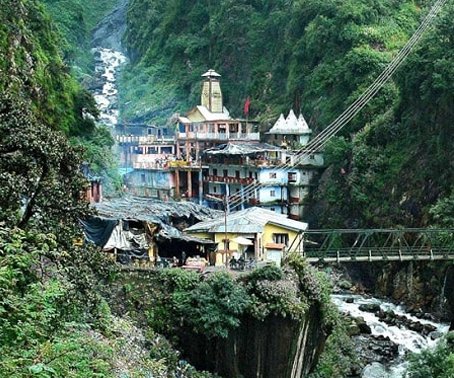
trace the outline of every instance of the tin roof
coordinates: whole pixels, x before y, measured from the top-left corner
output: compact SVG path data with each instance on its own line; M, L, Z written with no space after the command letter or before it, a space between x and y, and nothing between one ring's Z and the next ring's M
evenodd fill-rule
M227 216L227 230L225 230L225 220L223 217L219 217L198 223L186 229L185 231L190 232L223 233L222 232L241 234L262 232L266 224L273 224L296 231L305 231L308 227L307 223L296 221L288 218L284 215L276 213L272 211L256 207L252 207L245 210L232 213Z

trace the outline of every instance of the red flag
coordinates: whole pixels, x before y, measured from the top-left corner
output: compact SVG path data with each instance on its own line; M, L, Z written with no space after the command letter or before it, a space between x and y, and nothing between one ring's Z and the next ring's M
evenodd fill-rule
M251 102L250 99L250 97L248 96L245 102L244 107L244 114L247 115L249 114L249 110Z

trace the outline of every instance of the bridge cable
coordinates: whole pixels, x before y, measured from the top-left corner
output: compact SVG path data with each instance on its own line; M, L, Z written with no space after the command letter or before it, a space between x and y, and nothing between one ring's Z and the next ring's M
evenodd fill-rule
M286 172L312 154L317 152L322 148L343 128L359 113L387 82L402 64L422 37L426 30L432 25L434 20L442 8L448 0L438 0L434 5L411 37L404 46L386 68L356 101L352 103L349 107L319 134L295 155L292 156L290 162L282 164L276 167L280 171ZM256 183L252 183L243 188L240 198L230 202L231 207L236 207L247 201L247 197L261 187L267 185Z

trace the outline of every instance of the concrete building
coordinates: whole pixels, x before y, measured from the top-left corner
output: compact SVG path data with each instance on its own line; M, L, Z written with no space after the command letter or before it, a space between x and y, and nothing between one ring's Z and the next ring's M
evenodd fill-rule
M284 215L277 214L272 211L256 207L247 209L230 214L224 219L222 217L198 223L186 229L186 232L197 237L212 240L217 244L216 257L216 265L225 265L233 255L236 259L242 256L246 259L253 258L257 261L272 261L279 265L286 252L297 251L301 252L303 247L304 234L309 224L289 219Z
M177 156L187 161L194 160L198 161L200 157L200 152L208 148L211 148L227 141L259 141L260 135L258 131L256 122L232 118L229 112L223 103L222 93L220 83L220 75L213 70L210 70L202 75L203 79L201 98L201 104L192 109L184 116L178 117L176 137L177 151Z

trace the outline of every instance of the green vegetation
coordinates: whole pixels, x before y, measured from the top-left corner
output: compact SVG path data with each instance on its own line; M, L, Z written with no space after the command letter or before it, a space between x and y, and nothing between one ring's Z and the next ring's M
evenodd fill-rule
M452 37L454 30L451 18L454 11L453 5L449 3L445 7L434 28L407 61L399 73L396 81L400 95L399 101L387 113L380 116L375 113L375 120L369 123L351 139L341 138L334 139L326 150L327 160L330 166L312 202L316 204L317 219L320 226L329 228L358 227L417 227L435 224L445 227L453 227L452 206L454 171L452 164L453 155L452 140L454 112L452 105L454 101L454 47Z
M41 0L45 5L48 12L52 17L60 33L66 40L64 46L65 60L73 69L79 78L83 78L83 76L92 73L94 66L93 58L91 52L91 35L94 28L117 4L119 0L98 0L94 1L72 0Z
M61 48L64 43L62 36L58 33L41 4L33 0L5 0L0 10L0 92L8 94L10 101L23 103L28 112L37 123L56 131L62 132L71 139L73 145L82 146L84 153L83 159L90 164L94 174L112 177L115 186L115 180L113 158L110 150L114 142L108 131L101 127L96 127L94 121L99 116L94 99L72 76L64 59ZM22 139L21 143L32 143ZM26 139L27 133L22 136Z
M310 378L349 377L357 365L358 361L353 342L348 333L344 321L339 317L338 317L332 332L328 337L323 351L321 355L315 371L311 373Z
M410 378L448 378L454 376L454 334L451 332L446 336L444 340L440 342L434 350L426 350L419 354L415 354L410 357L410 364L407 373Z
M370 84L372 78L379 73L417 25L421 2L382 0L372 2L367 0L331 1L312 0L298 1L279 0L271 2L250 0L234 1L204 0L193 2L154 0L131 0L125 42L132 58L132 64L123 76L122 115L129 119L158 120L163 121L175 111L184 111L199 103L200 87L200 75L212 67L222 74L225 103L234 114L241 115L242 104L248 95L252 100L251 113L264 121L274 121L280 112L287 112L292 106L296 112L301 110L318 130L327 125ZM395 103L398 93L395 84L391 82L352 125L353 131L372 120Z
M114 272L114 268L99 250L87 245L81 245L82 233L78 220L89 215L88 206L82 195L86 182L79 168L86 156L79 145L86 141L94 150L104 145L107 138L104 130L96 128L90 115L97 115L92 97L80 87L70 75L62 59L58 45L61 40L43 9L37 2L30 0L4 0L0 9L0 278L0 376L16 378L29 377L109 377L116 376L141 377L152 376L162 378L181 376L199 378L207 378L213 375L198 372L187 363L180 363L178 353L159 335L150 335L148 339L130 320L114 316L101 293ZM174 355L175 363L166 362L164 355Z
M204 277L193 272L177 269L166 269L154 272L146 281L135 281L129 278L120 291L126 293L126 297L122 304L127 303L126 311L144 325L171 338L177 337L188 330L207 338L226 338L232 330L239 327L243 316L249 316L261 321L270 316L288 317L297 320L302 320L311 306L320 306L323 312L322 322L328 331L332 326L335 311L330 302L330 286L323 274L311 267L298 256L293 256L289 261L289 267L283 270L271 266L258 269L249 274L236 279L223 271Z

